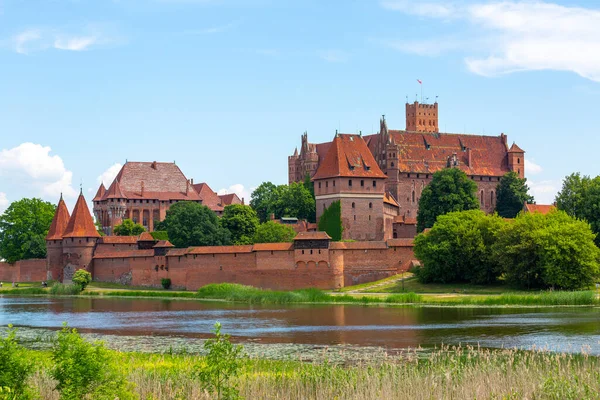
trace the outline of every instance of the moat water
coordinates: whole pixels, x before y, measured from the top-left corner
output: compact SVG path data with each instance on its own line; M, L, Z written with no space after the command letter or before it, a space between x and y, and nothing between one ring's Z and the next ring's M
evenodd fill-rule
M134 343L143 339L165 344L175 337L184 345L198 338L208 338L216 320L221 323L225 332L231 334L236 341L248 344L278 344L322 346L348 346L354 348L382 348L388 351L419 347L427 349L444 345L469 345L493 348L546 348L553 351L582 352L600 355L600 308L502 308L382 307L354 305L331 305L257 306L225 303L182 300L145 299L0 297L0 325L5 326L10 323L29 331L45 331L59 329L64 321L85 333L91 333L107 338L127 338Z

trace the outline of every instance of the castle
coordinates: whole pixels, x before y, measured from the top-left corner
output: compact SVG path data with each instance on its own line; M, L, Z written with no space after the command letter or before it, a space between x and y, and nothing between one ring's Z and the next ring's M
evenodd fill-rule
M167 211L171 205L180 201L193 201L207 206L218 215L222 214L225 206L232 204L243 204L244 201L235 194L218 195L205 183L194 184L193 179L187 179L178 166L174 163L155 162L126 162L107 190L102 182L93 200L95 217L100 223L103 232L108 235L112 234L115 226L121 224L124 219L130 219L134 222L142 224L146 230L153 231L156 224L165 219Z
M97 231L91 213L81 192L71 216L61 196L46 240L47 254L45 265L38 260L12 266L0 262L0 277L5 280L25 278L31 280L56 280L68 283L76 270L83 269L91 272L94 281L119 283L127 285L160 287L162 277L171 279L173 287L195 290L207 284L229 282L274 289L295 289L313 287L324 289L334 289L385 278L407 270L413 261L413 243L411 239L347 243L335 242L324 232L300 232L292 243L270 243L241 246L227 246L176 248L167 241L154 240L149 233L145 232L139 236L100 236Z
M424 187L431 181L434 172L450 167L462 169L477 185L477 194L482 211L492 212L495 208L497 186L502 176L513 170L523 179L525 172L524 151L514 143L509 147L506 135L492 136L440 133L438 119L439 105L414 103L406 105L406 130L389 130L384 115L380 120L380 132L369 135L336 133L333 141L319 144L309 143L307 133L302 134L300 152L296 151L288 159L289 182L299 182L309 175L314 183L317 206L317 219L333 201L341 201L344 239L365 240L383 240L391 238L414 237L418 204Z

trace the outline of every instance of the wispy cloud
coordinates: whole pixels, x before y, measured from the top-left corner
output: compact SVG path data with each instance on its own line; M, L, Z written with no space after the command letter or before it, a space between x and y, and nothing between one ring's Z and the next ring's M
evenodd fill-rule
M73 37L65 37L57 38L54 42L54 48L62 50L81 51L85 50L97 42L97 38L93 36L87 36L89 37L81 36L77 36Z
M525 170L528 175L530 174L535 175L540 173L544 170L543 169L542 167L531 160L527 159L525 159Z
M380 3L384 8L426 18L453 20L465 26L463 35L460 39L454 38L434 37L426 40L420 39L393 46L401 51L419 54L438 54L449 51L457 51L465 53L465 63L471 72L485 76L496 76L520 71L539 70L557 70L574 72L587 79L600 82L600 9L577 7L570 7L542 1L520 2L512 0L466 4L459 2L428 2L386 1ZM473 37L479 38L472 42Z
M527 183L530 189L529 193L534 196L535 201L539 204L552 204L555 199L557 194L561 187L561 181L550 180L536 181L528 180Z
M39 30L34 29L30 29L22 32L12 37L12 43L13 41L15 51L20 54L27 54L30 50L29 45L33 42L38 42L41 38L41 34Z

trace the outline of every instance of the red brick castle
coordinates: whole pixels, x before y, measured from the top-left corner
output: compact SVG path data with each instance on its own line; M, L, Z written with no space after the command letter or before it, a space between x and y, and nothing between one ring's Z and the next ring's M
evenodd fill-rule
M495 209L496 189L501 177L512 170L524 178L524 151L514 143L509 147L506 135L492 136L440 133L438 119L439 105L437 104L406 104L406 130L389 130L384 115L381 119L379 132L371 135L336 133L333 141L319 144L309 143L306 133L302 134L300 152L296 151L288 159L289 182L301 181L309 174L315 185L318 219L330 202L341 200L344 238L359 240L377 240L414 235L418 204L423 189L431 181L433 173L445 168L459 168L477 183L481 209L489 213ZM412 229L402 231L407 225L412 225Z

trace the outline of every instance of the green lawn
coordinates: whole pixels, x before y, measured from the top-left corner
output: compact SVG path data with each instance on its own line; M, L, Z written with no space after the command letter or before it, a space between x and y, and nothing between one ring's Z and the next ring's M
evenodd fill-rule
M399 293L406 292L423 293L438 294L442 293L451 294L499 294L507 292L516 293L521 292L530 293L522 290L516 290L505 285L498 284L492 285L453 284L421 284L414 276L403 281L399 281L365 290L364 293Z

